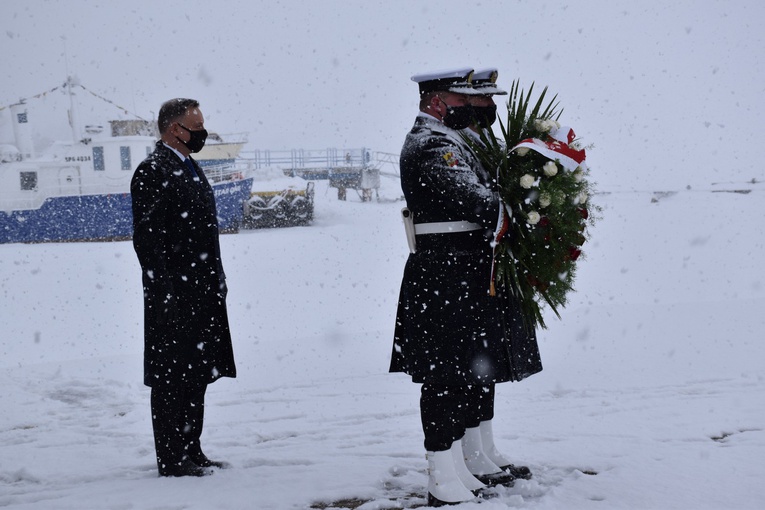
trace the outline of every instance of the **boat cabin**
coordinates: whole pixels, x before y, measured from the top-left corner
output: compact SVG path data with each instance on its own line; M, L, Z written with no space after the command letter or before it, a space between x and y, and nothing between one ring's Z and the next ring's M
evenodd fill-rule
M129 187L134 169L154 148L156 138L149 136L120 136L88 139L80 143L68 142L57 142L39 157L10 163L0 163L0 210L7 211L15 210L38 209L46 199L51 197L99 194L116 194L129 193Z

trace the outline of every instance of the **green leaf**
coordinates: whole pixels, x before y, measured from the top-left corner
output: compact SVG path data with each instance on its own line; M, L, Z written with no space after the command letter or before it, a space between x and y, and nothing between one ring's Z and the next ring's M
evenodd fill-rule
M571 250L577 250L588 236L586 228L594 223L594 214L585 221L572 198L584 191L592 195L592 185L586 180L577 182L573 173L565 171L561 166L556 176L546 176L541 169L548 159L535 151L529 151L524 157L509 151L521 141L530 138L547 139L550 134L539 130L534 120L559 120L562 110L556 94L549 101L547 87L533 100L534 83L525 92L518 79L512 83L508 96L506 121L499 117L500 138L490 129L480 135L480 142L465 135L465 140L475 152L485 169L497 172L499 194L513 213L508 234L495 249L496 286L518 299L524 318L524 325L530 332L537 325L546 328L541 307L547 305L560 319L560 310L567 304L567 295L572 292L576 274L576 264ZM538 177L538 188L527 190L520 186L520 177L526 174ZM544 216L545 221L534 225L527 225L528 213L533 210ZM537 199L542 192L551 198L550 205L543 209Z

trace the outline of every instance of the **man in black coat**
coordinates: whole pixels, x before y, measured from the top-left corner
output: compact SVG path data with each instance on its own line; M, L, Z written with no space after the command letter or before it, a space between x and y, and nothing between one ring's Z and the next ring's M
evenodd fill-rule
M496 226L500 208L499 194L493 189L491 176L483 169L458 132L470 125L474 115L469 105L469 96L476 93L471 84L472 69L457 69L412 77L420 87L420 112L402 148L400 163L402 188L412 217L416 234L416 251L410 255L405 266L398 307L390 372L407 372L415 383L422 383L420 409L429 466L428 500L431 504L452 503L473 499L471 491L481 487L465 468L461 444L468 413L477 413L483 387L500 382L520 380L542 369L536 344L517 343L507 332L518 317L508 311L505 298L489 295L492 260L491 233ZM501 473L485 473L495 475L494 482L505 483L512 481L512 476ZM480 482L491 482L488 476Z
M190 99L173 99L163 104L158 115L160 138L155 149L137 168L131 182L134 233L133 244L141 266L144 296L144 383L151 388L151 409L159 476L202 476L212 473L211 467L227 467L227 463L207 459L200 446L204 414L204 398L207 385L222 377L235 377L236 373L225 301L227 292L225 274L222 267L214 193L201 168L189 156L203 148L207 135L198 102Z

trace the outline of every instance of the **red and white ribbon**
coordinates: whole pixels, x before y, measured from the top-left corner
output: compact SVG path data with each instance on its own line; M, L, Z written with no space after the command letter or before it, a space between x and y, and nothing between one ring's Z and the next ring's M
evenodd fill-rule
M490 274L490 285L489 294L492 296L496 295L494 282L495 278L495 269L496 255L499 244L502 239L507 233L509 230L512 212L500 197L499 202L499 215L496 227L493 236L492 246L493 252L491 269Z
M544 156L553 161L557 160L566 170L573 171L580 167L584 170L588 169L585 162L586 154L584 149L579 150L571 147L570 145L575 138L575 132L569 127L563 126L559 128L551 130L549 134L550 138L546 141L535 138L531 138L523 140L512 148L511 151L521 148L526 148L534 151Z

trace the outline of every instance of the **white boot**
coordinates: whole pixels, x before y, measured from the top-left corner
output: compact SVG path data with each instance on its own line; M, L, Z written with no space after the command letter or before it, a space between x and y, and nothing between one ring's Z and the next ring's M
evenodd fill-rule
M466 465L461 440L456 440L452 445L451 450L456 472L460 480L467 489L471 491L486 488L487 486L470 473Z
M502 455L497 449L494 442L493 433L492 422L491 420L481 421L479 426L483 449L484 453L497 465L501 467L510 465L512 462Z
M456 473L454 460L450 449L444 451L432 452L428 451L426 455L428 462L428 502L429 506L438 506L443 503L458 503L473 500L474 496L472 492L465 487Z
M515 478L530 479L533 475L528 467L519 465L515 465L498 451L494 443L492 423L491 420L480 422L479 426L484 453L496 464L502 469L512 474Z
M484 451L481 434L480 427L467 428L462 439L462 446L465 456L465 463L469 471L475 475L488 475L502 472L501 468L488 457Z

